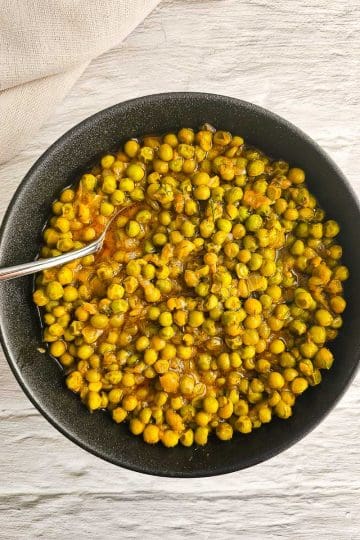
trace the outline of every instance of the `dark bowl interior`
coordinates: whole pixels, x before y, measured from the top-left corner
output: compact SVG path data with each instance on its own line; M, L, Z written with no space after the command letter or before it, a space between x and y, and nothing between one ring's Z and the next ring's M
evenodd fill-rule
M20 385L36 407L58 430L83 448L112 463L141 472L164 476L194 477L220 474L245 468L272 457L300 439L320 422L335 404L353 377L358 363L360 347L360 290L357 284L360 268L359 234L360 230L360 214L356 198L341 172L321 149L303 133L280 117L249 103L217 95L185 93L174 93L148 96L116 105L89 118L65 134L39 159L26 176L15 194L3 222L0 243L0 266L16 264L31 260L37 255L43 226L49 215L51 203L62 188L73 182L90 161L104 151L120 145L127 138L150 133L159 133L185 126L197 128L205 122L239 134L274 157L282 158L306 170L309 185L328 215L339 221L345 262L349 267L351 276L346 286L347 308L343 327L332 347L336 360L330 372L325 373L321 386L308 390L296 403L294 414L288 421L276 420L248 435L237 435L229 442L223 443L214 438L204 447L166 449L160 445L150 446L130 434L126 426L116 425L107 414L100 412L90 415L77 397L64 388L62 371L54 360L36 350L42 346L39 318L31 299L32 276L0 284L0 312L2 344L11 367Z

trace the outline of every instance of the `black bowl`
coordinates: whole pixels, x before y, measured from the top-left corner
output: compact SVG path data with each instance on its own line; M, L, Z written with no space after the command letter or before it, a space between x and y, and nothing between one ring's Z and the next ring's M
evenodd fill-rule
M360 290L357 284L360 268L359 234L360 230L360 214L355 195L341 172L320 147L294 126L268 111L243 101L217 95L193 93L174 93L148 96L115 105L91 117L69 131L45 152L28 173L15 194L3 221L0 243L0 266L16 264L34 259L39 249L42 228L49 215L51 203L62 188L71 183L90 161L103 152L119 145L127 138L149 133L159 133L185 126L197 128L205 122L241 135L274 157L282 158L306 170L309 185L328 215L339 221L341 228L340 240L344 248L344 261L350 269L350 278L346 286L347 307L342 328L332 347L336 360L330 372L326 373L320 386L308 390L296 403L293 416L286 421L277 419L248 435L237 435L229 442L224 443L214 438L204 447L166 449L160 445L150 446L130 434L126 426L116 425L107 414L100 412L90 415L76 396L64 388L62 371L54 360L37 350L42 344L39 317L31 298L32 276L0 284L0 301L1 340L10 366L23 390L38 409L59 431L86 450L112 463L141 472L163 476L194 477L222 474L245 468L270 458L295 443L316 426L336 403L354 376L358 363L360 348Z

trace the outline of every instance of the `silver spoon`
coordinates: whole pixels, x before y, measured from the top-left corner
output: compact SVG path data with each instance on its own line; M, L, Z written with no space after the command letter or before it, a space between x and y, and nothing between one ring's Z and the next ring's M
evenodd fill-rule
M101 249L108 229L111 224L118 215L130 207L123 207L120 211L113 215L107 224L104 230L98 238L84 247L55 257L40 259L34 261L0 269L0 281L8 280L39 272L48 269L65 264L72 261L97 252Z

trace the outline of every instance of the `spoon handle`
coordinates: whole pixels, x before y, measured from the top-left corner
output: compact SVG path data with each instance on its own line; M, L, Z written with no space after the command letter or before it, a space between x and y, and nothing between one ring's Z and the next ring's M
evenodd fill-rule
M0 269L0 281L8 280L39 272L47 269L61 265L94 253L101 247L102 241L102 237L82 248L54 257L36 260L31 262L3 268Z

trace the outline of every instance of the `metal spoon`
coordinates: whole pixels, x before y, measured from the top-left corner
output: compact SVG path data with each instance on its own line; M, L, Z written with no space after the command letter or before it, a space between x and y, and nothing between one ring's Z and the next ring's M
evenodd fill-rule
M101 249L108 229L111 224L118 215L124 210L130 207L124 207L112 217L106 225L105 229L98 238L84 247L55 257L40 259L31 262L0 269L0 281L3 281L12 279L26 275L35 273L61 265L97 252Z

